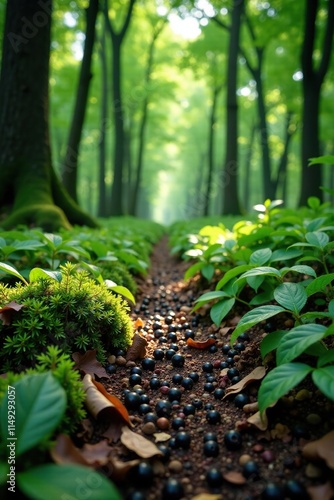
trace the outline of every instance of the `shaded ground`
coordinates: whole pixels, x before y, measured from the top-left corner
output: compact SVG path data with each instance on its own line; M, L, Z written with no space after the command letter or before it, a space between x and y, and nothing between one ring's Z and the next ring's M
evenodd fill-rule
M153 357L154 350L159 348L165 351L174 343L185 360L184 367L174 367L169 359L157 360L153 371L143 369L140 360L129 364L142 369L141 384L132 388L129 383L131 366L118 366L124 361L120 357L116 362L117 367L106 386L111 387L114 394L124 401L124 390L142 389L154 414L157 400L168 400L168 389L175 387L181 391L180 402L172 403L171 414L150 424L144 421L149 419L137 411L130 411L136 432L155 442L153 433L163 432L171 436L163 444L166 457L162 460L148 460L149 467L133 470L125 482L120 483L119 487L125 499L139 500L143 498L150 500L181 498L178 494L163 489L168 478L174 478L183 488L183 499L194 499L197 495L206 494L203 499L220 498L230 500L260 498L308 498L307 488L312 498L334 499L330 483L331 472L323 463L315 464L308 462L302 455L302 448L308 441L316 439L333 429L334 419L333 405L323 398L313 385L300 386L268 413L269 419L268 429L262 431L246 423L250 414L235 405L232 397L217 400L212 390L232 386L231 379L221 365L230 356L221 350L228 342L231 329L237 322L242 310L230 315L227 322L218 329L210 321L209 317L190 314L194 299L203 291L197 280L184 284L183 275L187 265L169 256L166 240L162 240L155 248L149 277L141 282L136 308L133 312L133 319L141 318L145 324L140 333L148 342L146 357ZM243 341L244 349L234 356L229 366L238 369L241 380L262 362L259 353L259 342L265 332L280 325L271 323L249 330L249 340ZM201 350L187 346L186 337L191 329L196 340L202 341L214 334L216 341L215 346ZM229 450L224 442L225 433L232 430L240 431L242 438L242 446L235 450ZM218 446L218 456L206 457L203 441L208 432L214 433ZM176 373L187 378L192 371L199 375L199 380L188 390L172 381ZM190 439L190 447L185 449L175 446L175 437L179 431L185 431ZM248 397L250 403L256 402L258 383L254 382L241 392ZM220 422L211 424L207 418L207 404L217 411ZM278 485L278 490L269 497L262 494L269 482ZM218 469L224 478L217 478L217 487L209 478L211 469ZM152 389L149 382L153 376L162 382L163 387ZM198 407L193 414L186 415L185 406L195 402ZM213 367L211 374L203 371L203 363L211 363ZM179 430L172 428L183 422L176 418L184 418L184 423ZM318 485L326 485L327 490L319 490ZM126 460L135 457L124 454ZM208 380L213 385L204 387ZM252 463L244 468L245 462ZM284 317L279 321L287 323Z

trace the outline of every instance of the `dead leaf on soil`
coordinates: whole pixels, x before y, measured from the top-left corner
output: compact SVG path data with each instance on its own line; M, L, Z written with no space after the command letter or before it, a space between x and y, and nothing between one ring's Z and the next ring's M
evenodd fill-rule
M144 322L139 316L134 323L134 328L136 329L140 329L144 327Z
M6 305L2 308L0 310L0 321L1 319L3 325L7 325L5 326L11 325L13 312L16 312L20 310L25 305L21 305L15 302L16 301L12 301Z
M319 439L308 443L305 445L302 451L304 457L310 460L324 460L329 468L334 469L334 431L331 431Z
M81 371L85 374L95 375L101 378L105 377L106 378L110 378L101 364L96 358L96 350L89 350L83 355L78 352L72 353L72 357L76 364L75 368Z
M133 342L131 346L129 348L126 354L126 360L129 361L135 361L135 360L144 358L146 354L146 349L147 343L146 339L141 336L140 334L136 333L135 333L133 338Z
M115 396L107 392L105 388L101 383L96 381L93 378L92 381L93 383L96 387L108 400L117 410L128 424L129 426L133 426L130 420L130 417L126 408L120 400Z
M246 483L248 481L247 480L240 472L236 471L230 471L224 474L223 473L223 478L228 482L232 484L238 485L242 485Z
M134 467L140 463L140 459L135 459L130 461L124 462L115 457L110 456L108 465L107 463L108 473L108 477L115 481L120 482L124 481L129 471Z
M203 341L196 341L191 338L188 338L187 340L187 344L190 348L191 347L198 349L205 349L216 343L216 339L209 337L207 340Z
M160 442L164 442L170 439L171 439L171 435L170 435L166 433L161 432L159 433L154 433L153 435L157 443Z
M247 422L259 429L259 430L264 431L268 428L268 419L265 411L261 414L259 411L248 418L247 418Z
M81 422L82 431L77 433L77 435L79 438L83 438L86 440L90 440L93 435L94 431L94 428L91 421L87 418L85 420L84 418Z
M307 488L307 491L311 499L312 500L333 500L334 496L334 491L330 482L329 481L326 483L318 486L314 486Z
M162 455L163 453L158 449L156 445L144 437L131 431L128 427L124 426L122 429L121 440L122 444L131 451L135 451L141 458L150 458L156 455Z
M245 377L237 383L227 388L225 394L223 398L224 399L229 396L232 395L236 394L243 390L246 386L255 381L261 380L265 376L266 370L267 369L263 366L258 366L260 367L257 367L250 373Z
M191 498L193 499L190 500L221 500L223 499L222 495L218 494L201 493Z
M101 441L95 444L86 444L80 449L76 447L69 436L62 434L57 437L55 447L50 452L54 462L59 464L74 463L81 464L95 468L98 468L108 463L111 449L106 440Z

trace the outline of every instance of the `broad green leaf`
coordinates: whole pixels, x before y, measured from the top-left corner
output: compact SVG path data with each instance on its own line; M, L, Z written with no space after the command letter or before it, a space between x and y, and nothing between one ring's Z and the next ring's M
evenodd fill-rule
M252 276L274 276L280 279L281 279L281 277L280 272L276 269L272 267L266 266L261 266L249 270L242 274L239 279L246 278Z
M328 311L330 315L330 316L334 318L334 299L333 299L329 302L328 307Z
M302 251L297 249L298 248L290 248L286 249L281 248L283 249L278 249L274 251L273 252L270 262L283 262L291 259L295 259L304 253Z
M296 265L288 268L284 268L284 272L282 269L281 272L282 276L283 276L289 272L291 271L301 273L299 274L304 274L309 276L313 276L315 278L317 277L315 272L313 268L309 266L305 265Z
M262 240L271 235L271 233L275 230L269 226L265 226L255 230L253 233L243 236L238 239L238 242L239 246L248 246L254 243L255 242Z
M34 467L29 470L17 474L17 480L20 490L31 499L38 500L76 500L80 499L103 500L121 500L122 498L116 488L110 480L90 468L79 465L70 464L66 465L46 464Z
M312 232L316 231L322 227L320 226L323 226L327 219L326 217L321 217L314 219L307 224L306 229L308 232Z
M211 256L218 250L222 251L223 248L221 244L220 243L216 243L211 245L205 250L203 254L203 258L207 260Z
M330 318L331 316L330 314L326 312L315 311L313 312L309 312L303 313L300 317L303 323L307 323L314 322L316 319L321 318L326 318L326 317Z
M250 269L252 269L253 266L246 264L244 264L233 268L226 272L223 278L217 283L216 288L218 290L224 287L224 285L230 281L233 278L241 274Z
M59 282L62 280L62 275L60 271L56 271L44 270L40 268L34 268L30 271L29 276L29 282L33 282L37 281L41 279L53 279Z
M261 342L260 346L260 350L262 359L264 359L267 355L268 354L277 348L282 338L282 336L286 334L287 332L283 330L279 330L277 331L268 333L263 339Z
M206 292L197 299L196 298L195 303L199 302L204 303L218 298L229 297L229 296L226 292L217 290L215 291Z
M44 233L44 239L46 239L52 248L55 249L61 244L63 240L61 236L59 235L54 234L50 233Z
M324 366L326 367L317 368L313 371L312 376L313 381L315 384L325 396L331 400L334 400L334 366Z
M13 275L22 281L26 284L28 284L27 282L21 274L13 267L12 266L5 263L0 263L0 270L5 272L7 274Z
M217 327L220 326L222 320L229 312L232 308L235 302L235 298L231 298L229 299L224 300L217 302L219 303L214 304L210 311L210 316L212 320Z
M45 244L39 241L33 240L25 240L23 241L16 241L12 243L13 247L15 247L16 250L34 250L38 248L46 246L45 245Z
M17 439L16 444L16 455L18 456L35 446L43 440L50 436L62 419L66 406L66 392L50 372L41 374L27 375L14 384L15 388L15 402L16 410L15 435ZM7 405L8 401L8 395L6 394L2 402L1 409L1 419L2 435L7 435L8 417Z
M262 284L265 278L266 277L262 275L260 276L249 276L246 280L249 286L255 290L256 293L258 289Z
M129 289L123 286L119 285L115 285L109 286L107 282L111 280L105 280L105 282L107 286L111 291L121 295L130 301L134 304L136 303L135 299L133 295Z
M326 233L319 231L315 231L317 232L312 232L306 233L305 238L308 243L317 248L322 249L326 246L329 241L329 237Z
M317 365L318 368L320 368L328 364L332 364L334 361L334 349L332 348L318 358Z
M211 281L213 277L215 271L215 267L211 264L206 264L208 265L203 266L201 270L201 274L209 281Z
M310 346L323 338L326 331L326 327L318 324L299 325L286 333L277 348L276 357L277 365L280 365L288 363L302 354Z
M189 267L185 273L184 278L186 281L197 274L205 264L203 263L205 262L196 262L196 263Z
M97 258L100 258L107 255L108 253L108 246L103 243L99 241L89 241L89 245L92 250L95 254Z
M326 155L317 157L311 158L309 158L309 166L317 165L322 164L329 164L333 165L334 163L334 156L332 155ZM320 201L317 199L319 198L311 197L308 199L308 203L311 208L318 208L318 207L320 204ZM314 198L319 201L319 204L316 205L317 206L312 206L312 204L310 204L310 199L314 199Z
M259 408L261 413L272 404L278 401L283 396L300 383L312 370L311 366L301 363L288 363L277 367L270 371L263 380L259 388L258 397Z
M287 310L279 306L271 305L266 305L255 308L248 312L242 317L232 335L230 340L231 345L237 337L242 333L256 324Z
M274 291L274 297L277 302L288 310L295 312L297 315L306 303L307 299L307 294L304 288L301 284L297 283L291 283L289 282L280 284Z
M263 292L254 296L252 300L248 303L252 306L258 306L263 304L268 303L273 300L273 290L269 290L264 292Z
M272 254L272 250L268 248L263 248L265 249L261 249L254 251L250 257L250 264L261 266L270 261Z
M313 344L308 348L305 350L305 354L315 357L319 358L321 356L325 354L328 350L322 340L319 341Z
M319 292L326 293L326 288L334 279L334 273L330 273L332 274L326 274L318 277L313 280L306 288L306 290L308 297L314 294Z

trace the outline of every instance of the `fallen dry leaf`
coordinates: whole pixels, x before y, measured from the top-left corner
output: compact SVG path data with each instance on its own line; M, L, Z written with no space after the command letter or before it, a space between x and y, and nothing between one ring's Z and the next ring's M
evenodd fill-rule
M229 396L232 395L236 394L242 391L246 386L255 381L261 380L265 375L267 369L263 366L258 366L260 367L257 367L250 373L245 377L237 383L227 388L225 394L223 398L224 399Z
M6 305L2 308L0 310L0 319L2 322L2 324L7 326L11 324L12 320L12 317L13 313L19 311L25 305L21 305L15 302L16 301L12 301Z
M193 499L190 500L221 500L223 499L222 495L218 494L201 493L191 498Z
M131 460L132 461L123 462L116 457L110 456L109 461L107 465L108 473L108 477L117 482L121 482L125 480L128 473L131 469L139 464L141 460L137 459Z
M187 344L190 348L191 347L198 349L204 349L213 345L216 343L216 339L209 337L207 340L203 341L196 341L191 338L188 338L187 340Z
M72 353L72 357L76 364L75 368L81 371L85 374L95 375L101 378L105 377L106 378L110 378L101 364L96 358L96 350L89 350L83 355L78 352Z
M163 453L158 449L156 445L141 435L135 433L128 428L125 425L122 429L121 440L122 444L131 451L135 451L141 458L150 458L156 455L162 455Z
M133 339L132 345L129 348L126 354L126 360L129 361L135 361L135 360L144 358L146 354L146 349L147 343L146 339L141 336L140 334L136 333L135 332Z
M236 471L230 471L224 474L223 473L223 478L228 482L232 484L238 485L242 485L246 483L248 481L247 480L240 472Z
M259 430L264 431L268 428L268 419L265 411L261 414L259 411L248 418L247 418L247 422L259 429Z
M97 468L98 468L108 463L111 449L106 440L100 442L95 444L86 444L80 449L75 446L70 437L64 434L60 434L56 440L55 446L51 449L50 453L55 463L60 464L75 463Z
M311 500L333 500L334 496L334 491L330 482L329 481L324 484L317 486L312 486L306 489L309 495Z
M130 420L130 417L126 408L120 400L115 396L107 392L105 388L101 383L96 381L92 379L93 384L97 387L97 388L113 405L118 411L126 422L127 422L129 426L133 426Z
M170 439L171 439L171 435L170 435L166 433L160 432L158 433L154 433L153 435L154 437L156 442L164 442Z
M308 443L303 447L302 453L304 457L310 460L324 460L329 468L334 469L334 431L331 431L319 439Z
M139 316L134 323L134 328L136 329L140 329L144 327L144 322Z

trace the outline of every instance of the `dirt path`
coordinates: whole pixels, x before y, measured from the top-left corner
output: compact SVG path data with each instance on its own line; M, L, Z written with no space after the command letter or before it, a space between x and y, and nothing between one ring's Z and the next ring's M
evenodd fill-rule
M169 255L167 242L165 238L155 246L149 277L140 282L137 305L133 313L133 319L141 318L145 323L141 333L148 342L146 358L154 358L154 350L159 349L163 360L156 360L154 369L143 369L141 360L131 363L142 370L138 386L131 387L130 376L131 367L118 366L110 381L117 396L124 402L124 391L140 389L150 408L149 415L132 410L135 431L156 442L152 433L167 433L171 438L158 444L166 456L161 460L149 460L132 472L120 487L125 500L194 499L208 500L221 499L230 500L309 498L305 488L326 483L331 472L324 466L317 467L307 462L302 455L302 447L309 440L318 438L333 426L333 407L325 402L312 386L301 393L299 387L292 395L270 412L268 429L262 432L246 423L248 416L242 408L244 402L256 403L258 383L253 384L242 391L244 398L237 407L232 397L221 399L225 389L237 381L233 376L242 379L261 363L258 347L259 338L264 334L264 325L253 332L250 340L242 341L238 353L227 353L221 349L228 341L228 328L237 319L232 317L221 329L214 327L208 318L191 315L190 310L198 293L196 281L187 286L183 281L183 275L187 266ZM215 344L203 350L189 347L187 343L187 335L201 341L205 340L211 335L215 335ZM173 347L181 357L173 360L167 358L174 354L168 351ZM275 483L277 488L265 494L267 483ZM168 401L167 405L157 410L156 403L161 400ZM314 498L334 498L329 495ZM231 430L241 434L230 435ZM226 371L233 368L236 373ZM239 436L242 442L238 447Z

